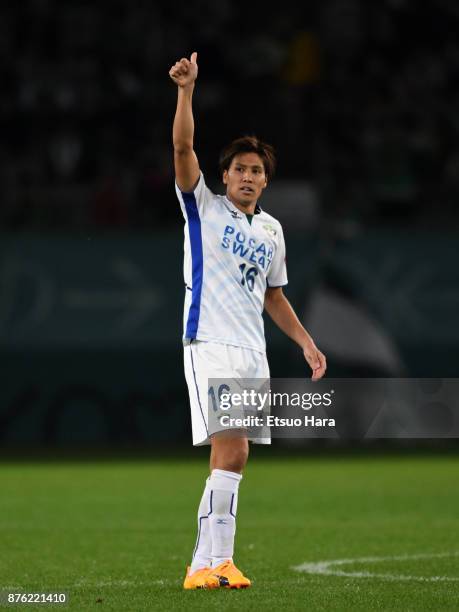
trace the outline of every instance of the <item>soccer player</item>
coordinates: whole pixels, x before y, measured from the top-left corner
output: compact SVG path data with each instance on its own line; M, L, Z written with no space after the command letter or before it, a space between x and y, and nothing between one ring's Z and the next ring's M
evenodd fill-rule
M234 564L233 557L239 484L248 458L249 440L243 430L222 432L209 435L207 407L208 378L232 378L269 379L262 313L264 308L280 329L300 346L312 371L312 380L320 379L326 371L326 360L298 319L282 290L287 281L284 238L280 223L260 208L258 201L274 172L275 162L273 148L254 137L242 137L229 144L221 154L220 165L226 195L216 195L207 187L194 150L194 121L192 109L192 97L198 72L197 55L195 51L189 59L183 58L172 66L168 74L178 87L177 107L173 125L173 138L176 191L185 220L184 269L185 291L184 322L184 363L190 401L194 445L211 444L210 472L198 510L198 535L191 563L186 571L184 589L227 587L247 588L251 583ZM255 439L261 443L270 443L269 439Z

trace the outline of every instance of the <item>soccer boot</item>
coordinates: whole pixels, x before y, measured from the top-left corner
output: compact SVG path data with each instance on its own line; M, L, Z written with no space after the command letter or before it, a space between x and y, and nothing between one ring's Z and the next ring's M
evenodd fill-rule
M221 587L232 588L237 589L251 587L251 581L243 575L241 571L236 567L232 561L228 560L213 568L209 576L218 578L220 588Z
M220 585L219 579L216 577L211 575L211 571L212 571L210 567L199 569L194 572L190 575L190 568L188 565L187 569L186 574L183 585L183 589L205 589L218 588Z

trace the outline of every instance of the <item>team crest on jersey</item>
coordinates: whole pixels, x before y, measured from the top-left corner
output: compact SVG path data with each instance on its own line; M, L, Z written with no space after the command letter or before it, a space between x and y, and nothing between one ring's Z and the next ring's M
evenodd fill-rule
M264 226L263 224L263 229L265 229L267 233L273 237L276 236L277 232L277 231L273 226L269 224L265 224Z

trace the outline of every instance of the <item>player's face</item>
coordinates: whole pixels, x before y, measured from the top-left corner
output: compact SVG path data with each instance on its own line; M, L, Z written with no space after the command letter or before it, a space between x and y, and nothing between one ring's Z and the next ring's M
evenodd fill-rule
M233 158L229 169L224 171L223 176L223 181L227 188L227 197L234 203L244 208L248 208L256 203L267 184L267 178L262 160L258 154L254 153L242 153L237 155Z

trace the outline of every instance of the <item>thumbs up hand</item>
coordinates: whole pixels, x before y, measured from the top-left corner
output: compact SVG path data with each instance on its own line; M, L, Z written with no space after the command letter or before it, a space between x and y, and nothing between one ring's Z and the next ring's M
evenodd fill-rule
M183 58L172 66L169 72L171 79L180 87L185 87L191 84L196 80L198 73L197 56L197 52L193 52L191 55L190 60Z

